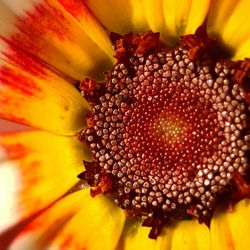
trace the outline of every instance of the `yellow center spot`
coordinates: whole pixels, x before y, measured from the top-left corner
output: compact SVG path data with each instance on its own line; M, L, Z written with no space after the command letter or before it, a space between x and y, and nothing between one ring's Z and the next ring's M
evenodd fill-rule
M179 144L184 140L187 135L188 127L187 125L181 118L173 116L168 116L166 117L159 117L156 121L154 127L156 133L163 141L169 145L174 145Z

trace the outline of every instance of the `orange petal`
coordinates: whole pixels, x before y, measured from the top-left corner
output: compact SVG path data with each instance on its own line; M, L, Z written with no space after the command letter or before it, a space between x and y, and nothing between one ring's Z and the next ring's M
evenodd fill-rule
M13 224L35 213L57 199L78 182L77 175L83 170L82 159L90 160L90 156L86 151L84 155L82 144L76 138L53 135L45 132L39 132L33 131L31 132L24 132L0 135L0 149L1 153L0 164L0 173L2 194L6 202L1 202L0 217L0 229L3 230Z
M61 8L60 9L65 15L70 14L74 20L78 23L80 27L98 47L99 48L108 56L110 60L114 63L114 59L113 56L114 52L111 45L111 42L107 34L107 33L101 25L97 20L91 13L87 6L80 0L53 0L53 1L57 8ZM57 1L59 4L56 5ZM59 6L61 5L62 7Z
M100 0L86 0L86 3L90 9L94 14L100 21L109 31L116 32L122 34L133 32L141 32L149 29L149 27L144 10L144 6L143 1L139 0L124 0L118 1L108 0L104 1Z
M0 107L1 105L0 116L3 118L51 131L62 134L74 134L84 127L85 121L84 113L88 110L89 107L87 103L76 89L62 78L55 74L46 74L46 68L42 67L39 74L34 72L27 72L5 61L0 59Z
M8 246L6 242L6 248L15 250L16 249L49 249L48 246L50 243L61 231L72 219L80 210L84 205L82 197L82 192L76 192L64 197L58 201L52 206L47 209L34 219L30 224L26 225L18 236L11 242L11 246Z
M83 2L77 4L82 7L84 14L82 13L84 17L85 29L72 17L72 15L55 0L22 1L16 0L10 1L4 0L0 4L0 22L4 28L0 30L0 37L17 47L32 54L56 69L73 78L80 80L85 76L103 78L103 72L110 68L112 64L108 39L89 10L85 6ZM102 43L101 49L97 46ZM94 38L93 32L97 32ZM68 1L69 4L75 1ZM102 37L102 40L97 40Z
M123 211L114 205L107 198L100 195L92 199L89 194L89 190L83 190L64 198L55 205L32 222L17 238L13 245L12 244L13 249L21 249L25 245L26 249L65 249L69 250L84 249L92 250L99 249L115 249L123 228L125 217Z
M0 36L0 59L1 59L12 64L13 64L24 71L33 75L41 79L52 79L55 81L61 81L61 78L65 79L68 83L75 84L76 81L70 78L58 71L53 70L47 67L40 59L33 55L24 51L4 38ZM63 83L65 82L64 80Z
M125 220L125 215L123 210L118 207L110 200L108 198L101 195L94 198L90 198L88 190L87 189L83 195L82 200L84 205L79 214L74 217L56 238L53 242L52 246L58 246L59 249L67 249L71 250L80 249L86 249L90 250L101 249L114 249L118 243L122 232Z

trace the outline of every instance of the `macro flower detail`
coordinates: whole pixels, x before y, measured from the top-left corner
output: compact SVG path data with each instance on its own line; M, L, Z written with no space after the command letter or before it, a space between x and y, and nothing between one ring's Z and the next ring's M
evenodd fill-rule
M250 227L248 221L250 209L249 202L249 61L250 53L248 11L250 6L247 0L234 1L130 0L74 0L0 0L0 187L1 191L0 214L0 249L24 250L39 249L115 249L119 250L134 249L250 249L248 234Z
M115 195L115 201L119 206L127 211L128 216L144 219L142 225L151 227L149 238L156 238L160 233L161 227L181 218L197 217L200 223L205 223L209 226L212 215L216 206L223 197L230 204L250 196L250 187L244 179L248 170L249 130L247 123L248 117L248 105L244 89L248 82L247 76L243 73L248 71L249 61L235 62L218 58L212 54L216 51L215 42L207 37L203 27L199 27L194 35L183 36L178 47L174 49L164 46L159 39L159 34L150 32L135 36L128 34L123 37L112 34L118 60L112 71L106 74L107 81L105 86L89 82L93 89L87 88L81 84L83 94L93 107L92 113L89 117L88 127L79 135L80 139L91 148L95 161L84 163L86 170L78 176L94 187L91 191L92 196L102 193L111 193Z

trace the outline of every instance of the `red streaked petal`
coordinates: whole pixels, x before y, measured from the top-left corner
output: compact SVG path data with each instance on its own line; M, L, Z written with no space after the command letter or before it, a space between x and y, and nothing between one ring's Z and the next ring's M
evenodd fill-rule
M98 196L95 198L91 198L89 194L89 190L83 190L65 197L50 208L46 212L42 214L26 227L13 243L11 249L19 249L25 246L28 249L65 249L69 250L84 249L92 250L101 249L115 249L123 229L125 215L122 210L115 206L105 196Z
M111 202L108 198L101 195L94 198L90 198L88 190L84 190L85 193L82 200L84 205L80 212L75 216L54 240L52 246L58 246L59 249L71 249L71 250L84 248L89 250L102 249L115 249L117 245L121 235L126 217L124 211Z
M52 249L48 247L50 243L61 231L71 220L80 210L84 204L82 200L82 192L76 192L61 199L44 211L39 215L23 229L9 246L5 242L5 247L7 247L14 250L19 249Z
M62 77L70 83L75 83L75 81L58 71L53 70L49 68L45 64L45 63L35 56L22 50L22 49L18 47L2 37L0 37L0 59L1 59L12 64L13 64L24 71L42 79L50 78L54 78L56 82L57 81L60 81L61 76Z
M1 104L0 116L3 118L46 130L55 132L61 134L75 134L84 126L85 120L84 114L88 109L88 105L86 101L84 101L79 92L70 84L56 74L46 75L46 71L42 77L27 72L7 62L0 59L0 106Z
M90 156L87 152L83 153L83 148L81 143L74 137L69 137L59 136L44 132L33 131L29 132L25 132L6 134L2 134L0 138L0 150L2 155L0 161L1 190L3 191L6 202L1 202L1 207L0 211L1 215L0 226L1 230L35 213L57 199L78 182L77 176L83 169L82 160L85 158L90 161Z
M57 2L63 7L62 12L69 13L79 25L80 27L101 50L109 57L112 62L114 62L114 60L113 56L114 52L112 48L110 39L109 38L107 33L102 26L97 20L91 13L87 6L80 0L55 0L52 2ZM61 6L57 5L55 5L59 8Z
M27 131L34 130L31 127L20 124L6 120L2 119L0 119L0 133L12 132L17 131ZM0 160L1 158L1 152L0 154Z
M62 6L55 1L51 0L25 1L21 2L17 0L9 1L4 1L0 5L0 23L5 24L4 28L0 30L0 36L12 44L26 51L39 58L56 69L73 78L80 80L86 76L101 78L103 77L103 72L107 70L112 64L111 60L110 47L107 36L99 26L90 11L85 7L84 17L91 30L90 34L93 34L93 29L96 33L96 38L102 38L101 41L93 40L93 36L89 36L87 26L83 29ZM97 46L102 42L102 48ZM80 3L84 6L84 3Z

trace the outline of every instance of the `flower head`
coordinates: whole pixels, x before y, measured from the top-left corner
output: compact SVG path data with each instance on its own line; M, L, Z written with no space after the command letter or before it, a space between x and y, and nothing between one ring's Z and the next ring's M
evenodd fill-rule
M2 200L0 207L0 241L4 248L17 249L152 249L248 249L250 244L247 239L249 206L248 201L249 189L247 182L248 166L248 117L249 89L248 85L249 63L245 58L249 56L248 1L193 1L100 1L67 1L63 0L13 1L9 2L4 0L0 2L0 71L0 114L2 118L28 125L37 129L27 132L2 133L0 139L1 162L0 171L0 181ZM112 149L104 153L95 140L106 128L104 124L108 121L116 123L125 112L121 123L123 142L133 151L130 158L134 160L122 168L122 159L129 158L130 151L122 153L117 144L120 130L113 133L113 138L102 138ZM214 211L214 192L220 190L223 181L229 185L227 190L238 191L237 201L242 200L236 205L230 203L233 212L229 213L221 206ZM182 202L186 204L185 211L204 222L208 213L211 220L210 229L194 220L180 220L181 216L172 213ZM145 167L136 169L136 163L146 167L148 156L156 166L163 164L174 166L169 173L167 168L160 171L150 163L151 172ZM162 81L174 72L178 75L183 75L183 86L172 80L164 87ZM197 74L196 78L200 85L198 92L188 85L188 73ZM199 38L199 34L193 35L202 23L211 39ZM210 59L208 52L214 38L219 45ZM181 188L169 182L169 175L180 179ZM110 116L106 115L105 105L112 106L117 114ZM133 174L137 171L148 177L140 183ZM116 37L114 33L124 35L131 32L138 34L142 32L147 35ZM150 204L145 203L143 195L136 195L130 190L139 188ZM201 198L204 193L204 202L201 210L194 197ZM228 130L223 117L241 121L230 123ZM227 162L231 164L238 174L231 176ZM179 219L166 226L165 214L170 219ZM210 169L210 156L219 161ZM192 187L190 179L197 184L201 178L203 185ZM147 239L151 229L152 236L158 236L156 240ZM152 100L159 95L158 102L151 107ZM161 231L154 234L158 222L161 226ZM119 206L127 210L128 217L123 210L114 204L114 198ZM106 71L106 85L100 85ZM118 192L110 192L118 186L124 188ZM201 189L208 187L210 193L206 195ZM121 95L116 100L112 101L112 94ZM197 170L195 178L189 164ZM130 184L129 170L135 182ZM164 216L150 216L163 211ZM177 193L178 202L170 197ZM147 66L146 58L151 52L151 57ZM149 78L151 66L154 79ZM91 190L93 198L89 194L89 185L93 186ZM152 215L152 206L158 208ZM155 182L159 190L152 189ZM140 226L142 222L152 228ZM136 63L135 55L142 60ZM155 89L152 84L159 84L159 88ZM181 36L180 45L174 49ZM140 63L148 68L138 68ZM202 154L202 165L198 168ZM166 203L166 192L170 205ZM153 148L157 144L161 150ZM226 135L230 136L228 145ZM112 50L112 41L116 51ZM85 147L79 140L85 141ZM82 160L86 164L83 170ZM166 179L162 184L160 178ZM147 193L148 189L155 193ZM96 193L112 193L106 195Z

